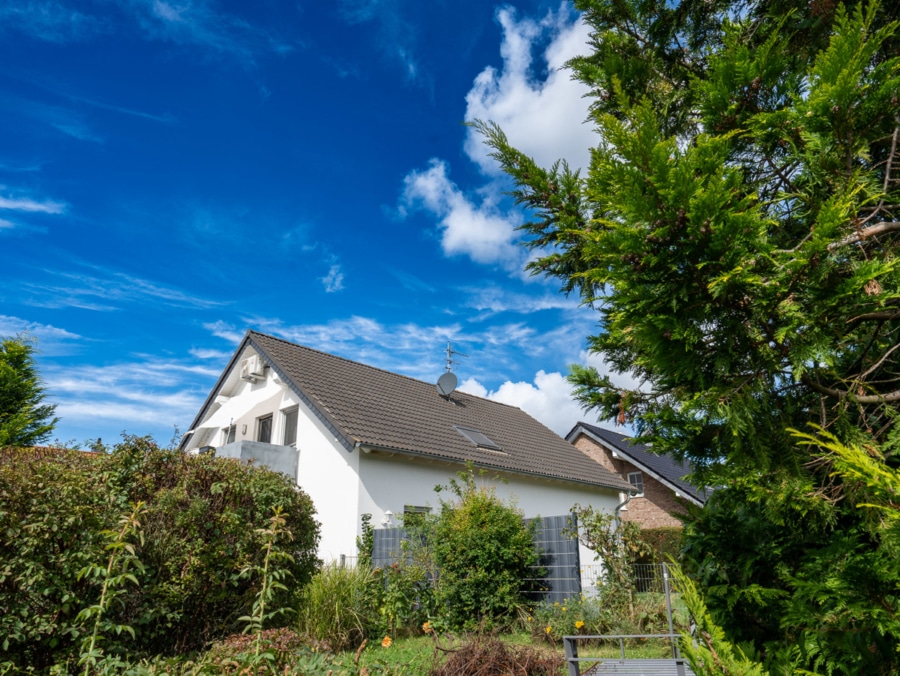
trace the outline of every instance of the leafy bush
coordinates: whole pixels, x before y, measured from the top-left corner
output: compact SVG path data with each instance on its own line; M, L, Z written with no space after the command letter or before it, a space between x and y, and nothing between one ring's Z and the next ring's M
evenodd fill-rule
M20 666L31 665L38 669L46 669L59 653L71 648L86 632L75 620L81 608L99 600L98 588L87 579L78 579L79 571L103 558L103 531L114 527L114 516L108 508L108 498L97 484L98 473L97 460L83 453L72 451L0 448L0 611L0 640L5 658Z
M106 638L105 654L129 656L193 651L242 628L237 619L251 612L257 593L257 580L241 578L239 571L262 561L260 528L265 527L275 508L282 507L286 531L278 545L292 554L293 561L284 566L296 585L303 585L315 572L318 529L311 501L287 477L262 469L211 456L193 456L159 448L148 439L128 437L108 455L95 456L73 451L40 451L33 449L0 449L0 629L5 657L11 664L44 670L77 654L80 642L97 622L77 619L80 610L99 604L104 576L79 576L80 571L107 563L103 533L114 530L121 516L131 514L133 503L145 503L140 520L143 543L133 545L140 565L131 569L140 582L119 588L116 603L105 610L104 623L134 629L134 639L127 630ZM284 590L272 599L270 607L293 605Z
M330 564L317 573L300 594L298 618L298 631L318 641L322 641L334 650L343 650L356 647L367 637L377 633L382 622L379 611L380 579L369 567L344 567L334 564Z
M533 529L525 525L520 511L500 500L491 489L476 487L473 471L459 473L460 481L451 480L449 489L457 498L452 503L441 499L441 513L436 517L433 549L437 568L440 572L436 589L436 602L442 619L449 627L470 630L489 629L505 622L513 621L524 602L522 581L534 577L531 567L537 563L538 557L533 540Z
M543 602L534 607L526 619L527 628L534 640L557 644L564 635L589 634L649 634L668 633L667 607L664 595L655 593L642 593L635 595L631 602L619 594L604 594L596 596L577 596L560 603ZM687 617L675 609L673 619L676 629L688 627Z
M142 501L148 506L143 519L145 541L139 556L147 569L129 622L138 632L141 649L155 653L186 652L202 648L211 641L240 629L238 618L248 613L256 599L256 581L240 577L240 570L262 563L262 532L277 507L283 509L284 529L276 544L292 554L293 560L284 566L296 588L310 580L317 567L318 526L311 501L288 477L268 470L209 455L190 455L171 450L160 450L149 440L129 437L104 461L104 470L114 498L127 503ZM273 598L273 607L291 606L291 593L282 592Z
M637 563L651 563L668 562L672 558L678 560L681 554L683 527L660 527L640 530L640 537L650 550L635 558Z

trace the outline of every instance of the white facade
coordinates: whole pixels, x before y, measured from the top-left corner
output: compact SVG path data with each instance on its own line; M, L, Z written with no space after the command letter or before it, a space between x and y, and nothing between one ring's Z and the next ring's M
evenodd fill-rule
M258 441L270 415L269 443L296 447L294 463L297 468L296 481L313 501L321 527L319 557L326 561L357 556L356 539L361 530L361 514L371 513L375 528L385 524L388 512L393 513L392 523L397 526L407 506L439 508L439 497L434 489L437 484L445 485L463 468L460 464L371 449L362 444L348 449L323 422L271 369L264 369L254 382L242 379L239 368L243 359L253 355L249 347L225 377L214 406L197 425L186 447L191 452L205 446L221 447L233 436L233 442ZM619 492L590 485L508 473L500 474L505 481L497 481L498 472L490 472L478 480L494 488L498 497L514 500L526 517L568 514L576 503L612 512L621 500ZM296 441L284 438L288 413L297 409ZM593 561L593 554L583 549L582 560L586 565Z

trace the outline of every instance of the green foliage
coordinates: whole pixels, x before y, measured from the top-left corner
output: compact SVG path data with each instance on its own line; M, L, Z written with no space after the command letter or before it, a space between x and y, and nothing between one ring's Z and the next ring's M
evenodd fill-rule
M681 596L696 624L694 636L686 632L682 632L681 645L681 652L690 663L692 671L698 676L765 676L768 672L759 664L748 658L742 651L727 640L722 629L715 624L693 582L675 565L671 569Z
M278 570L288 570L296 584L305 584L317 568L318 527L310 499L282 475L229 460L162 450L146 439L129 437L108 455L95 456L66 450L0 449L0 630L5 658L18 667L29 665L42 672L52 664L76 659L85 637L102 636L105 660L126 654L133 656L193 651L240 629L240 616L254 614L254 602L259 600L259 578L241 577L241 570L265 565L267 536L262 533L277 506L283 510L284 528L274 536L279 548L293 557ZM118 519L143 502L138 542L131 531L109 551L111 532L122 533ZM262 615L293 604L290 591L270 585ZM78 619L79 610L87 608L91 617Z
M106 495L98 487L97 460L81 452L0 448L0 638L4 658L19 666L31 665L45 670L57 655L72 652L86 631L75 619L81 608L100 599L96 587L87 579L78 577L79 571L104 559L105 538L102 531L114 529L116 513L109 509Z
M533 640L559 644L563 636L570 635L638 634L652 634L669 633L665 595L657 593L639 593L631 600L620 594L603 594L581 595L562 602L544 602L537 604L524 620ZM687 615L678 611L676 602L673 620L676 630L688 628ZM671 645L661 642L659 646L663 653L659 657L671 656Z
M280 507L285 521L272 544L293 557L282 568L298 587L307 583L317 568L318 529L311 500L284 475L209 455L190 455L172 450L163 450L144 439L130 437L104 461L104 472L116 495L130 502L144 501L148 508L143 520L145 542L140 554L148 572L142 583L139 606L143 611L132 623L141 638L142 647L151 652L196 651L216 638L232 633L243 625L239 620L257 602L258 584L239 572L250 567L263 565L266 531L275 509ZM273 587L270 609L294 606L289 591Z
M361 515L361 535L357 537L356 541L358 554L358 564L363 567L367 567L372 566L374 550L374 527L372 524L372 514L366 513Z
M637 556L636 563L659 563L680 558L682 545L683 533L683 527L659 527L640 530L640 537L649 550L644 554Z
M538 255L530 265L531 272L550 275L600 313L599 331L589 344L615 371L631 373L643 388L626 390L592 368L573 367L569 378L581 403L606 418L629 421L654 451L693 461L696 482L719 487L685 533L686 563L697 576L712 615L733 641L747 641L775 669L807 668L834 673L895 673L900 667L894 623L898 608L896 552L871 511L850 498L863 484L884 482L899 465L900 271L898 260L900 185L900 4L850 0L842 4L816 0L684 0L664 6L648 0L576 0L592 32L590 53L569 62L575 77L589 86L598 141L585 177L560 163L545 170L511 146L496 125L479 123L495 158L517 184L513 195L532 217L524 229ZM875 463L861 470L867 478L840 471L788 431L818 424L847 446L864 448Z
M143 503L137 503L129 515L124 515L119 521L119 529L100 532L109 541L105 548L110 552L107 566L89 565L78 572L78 579L86 578L98 582L102 580L99 602L81 610L76 617L76 623L87 623L94 618L93 631L82 640L78 664L83 667L85 676L96 670L104 652L100 645L106 634L113 632L118 635L126 632L134 638L134 630L130 626L109 622L109 611L114 605L123 606L127 583L138 585L138 578L129 570L133 568L139 573L143 573L143 566L137 556L135 546L131 541L136 537L142 542L140 516L144 509Z
M303 590L299 598L298 631L339 651L358 647L364 639L378 635L382 629L380 606L383 586L379 577L368 566L343 567L336 564L329 564L321 569Z
M32 446L46 440L52 432L58 419L54 417L55 405L43 404L46 394L34 360L35 342L27 337L12 338L0 338L0 446Z
M598 587L605 588L609 594L618 593L628 596L634 591L634 579L633 566L640 558L648 555L651 551L643 539L640 527L637 523L622 520L619 515L595 510L592 506L583 507L577 504L573 508L578 524L578 538L584 546L596 553L597 558L603 562L603 574L598 580Z
M514 620L523 603L522 581L534 577L531 567L537 563L538 557L533 541L533 531L525 525L520 511L500 500L491 489L478 487L473 471L459 473L460 481L451 480L449 489L455 497L454 501L441 500L441 511L436 519L434 535L434 562L440 572L436 589L436 604L442 620L451 628L487 630Z
M281 549L278 541L287 539L288 544L293 538L291 533L287 528L281 505L274 507L268 528L255 529L263 543L262 550L264 554L262 561L250 563L241 570L239 577L248 579L259 578L259 586L250 615L241 617L239 621L247 623L244 632L255 636L254 655L254 667L264 661L274 668L275 658L274 654L262 649L262 635L265 622L287 613L291 609L274 605L278 594L287 592L288 588L284 583L291 575L289 566L294 560L293 556Z

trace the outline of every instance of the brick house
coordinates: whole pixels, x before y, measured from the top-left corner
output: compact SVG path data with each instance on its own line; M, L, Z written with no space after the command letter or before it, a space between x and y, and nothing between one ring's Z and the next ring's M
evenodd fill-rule
M638 492L622 510L623 519L639 523L642 528L679 527L683 525L676 515L685 512L684 502L702 506L708 494L683 479L690 471L689 465L679 463L671 457L653 454L646 445L632 442L629 438L616 432L580 422L566 436L567 440L606 469L630 483Z

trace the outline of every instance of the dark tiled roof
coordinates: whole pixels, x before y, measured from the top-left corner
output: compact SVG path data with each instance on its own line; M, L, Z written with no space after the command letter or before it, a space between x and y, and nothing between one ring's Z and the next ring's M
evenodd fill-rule
M699 489L682 478L691 473L690 463L680 463L670 456L654 454L648 446L633 441L628 437L619 433L582 422L579 422L567 436L571 442L579 431L584 431L605 442L625 458L657 475L686 495L702 503L707 499L707 491Z
M433 383L424 382L338 357L251 330L238 350L232 364L248 343L267 360L276 372L316 411L331 430L351 448L357 443L370 447L461 463L471 460L476 466L621 490L630 490L629 484L600 466L532 417L518 408L455 391L449 398L440 397ZM497 445L501 451L477 447L457 430L456 426L481 432Z

